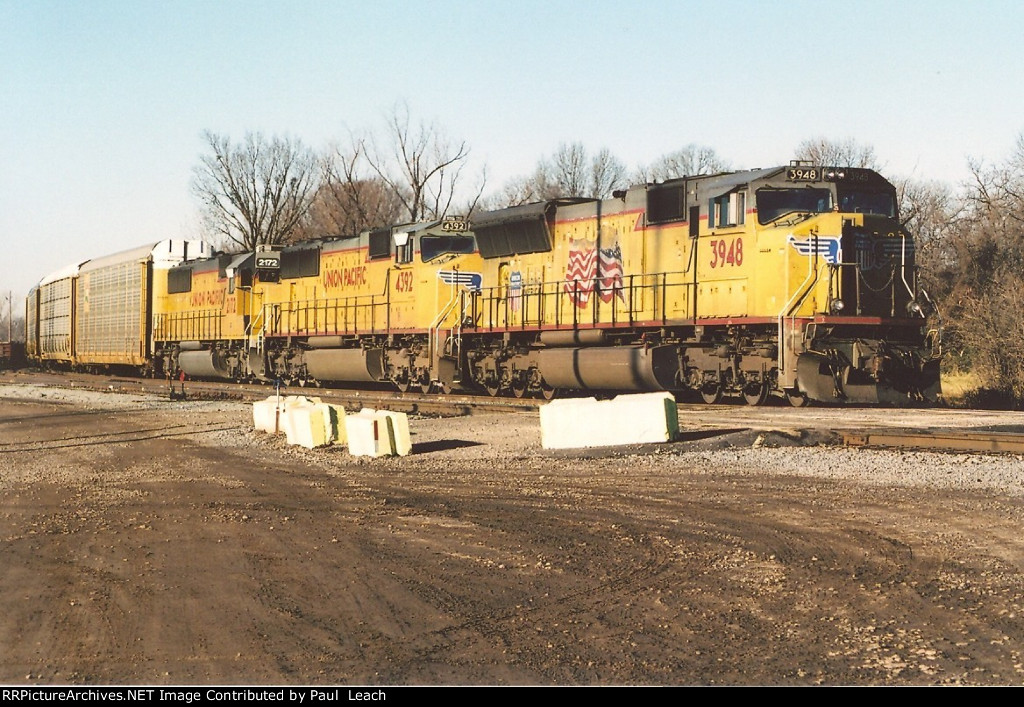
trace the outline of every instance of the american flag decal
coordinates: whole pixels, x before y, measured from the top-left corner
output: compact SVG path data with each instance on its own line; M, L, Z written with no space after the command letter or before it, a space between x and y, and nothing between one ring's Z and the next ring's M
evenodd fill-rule
M460 285L471 291L480 291L482 284L482 275L479 273L455 270L440 270L437 277L447 284L454 285Z
M837 265L842 263L842 253L841 238L837 236L811 236L804 240L797 240L793 235L789 235L787 241L793 247L803 256L821 255L827 263Z
M570 240L571 246L563 289L578 308L586 307L595 288L595 282L600 285L600 299L605 302L610 302L616 296L624 302L623 285L623 274L621 249L618 243L607 249L599 249L590 241L582 241Z

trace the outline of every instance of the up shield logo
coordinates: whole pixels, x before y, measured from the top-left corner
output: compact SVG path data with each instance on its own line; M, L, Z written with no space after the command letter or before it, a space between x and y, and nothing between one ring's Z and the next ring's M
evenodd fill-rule
M827 264L838 265L842 263L842 255L841 236L811 236L803 240L798 240L794 235L789 235L787 241L799 254L807 256L816 255L822 257Z

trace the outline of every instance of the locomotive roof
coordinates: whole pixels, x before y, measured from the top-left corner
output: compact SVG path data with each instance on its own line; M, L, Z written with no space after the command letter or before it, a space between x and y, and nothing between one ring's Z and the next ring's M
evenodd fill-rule
M695 180L700 183L703 190L728 191L733 188L759 181L764 181L779 177L787 181L786 171L795 165L789 165L738 171L722 172L709 175L697 175L681 177L641 186L639 188L663 187ZM823 166L805 167L805 169L816 169L821 171L821 179L803 179L799 183L832 182L842 182L844 174L858 173L862 175L867 175L872 182L892 185L885 178L874 170L866 168ZM831 172L840 176L829 176Z
M786 169L782 167L773 167L731 172L725 172L709 175L699 175L684 177L679 179L666 181L666 184L673 182L698 180L704 183L705 188L714 188L729 189L763 179L768 179L781 173Z

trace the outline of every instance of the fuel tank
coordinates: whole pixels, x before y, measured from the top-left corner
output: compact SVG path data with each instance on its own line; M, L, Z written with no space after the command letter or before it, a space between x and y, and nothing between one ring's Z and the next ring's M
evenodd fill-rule
M231 378L230 374L226 365L217 352L209 350L187 350L179 352L178 361L178 367L189 376L195 378Z
M383 380L384 361L383 350L379 348L369 349L355 348L339 349L320 348L304 352L304 357L307 373L318 380L327 381L375 382Z
M541 350L538 355L538 367L546 384L552 388L639 391L654 391L671 389L677 387L679 360L676 347L664 345L652 347L634 346L612 347L553 348Z

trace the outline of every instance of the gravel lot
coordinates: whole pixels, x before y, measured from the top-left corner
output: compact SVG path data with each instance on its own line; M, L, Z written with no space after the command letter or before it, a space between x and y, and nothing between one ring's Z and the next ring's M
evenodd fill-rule
M854 449L833 446L831 429L885 425L1024 428L1021 414L950 411L731 409L726 407L682 412L683 440L672 444L598 450L542 451L536 413L412 419L413 455L396 459L353 458L340 449L304 450L251 430L250 406L229 402L184 401L27 385L0 385L0 602L0 683L233 684L1019 684L1024 674L1024 539L1024 459L1014 455L976 455Z

